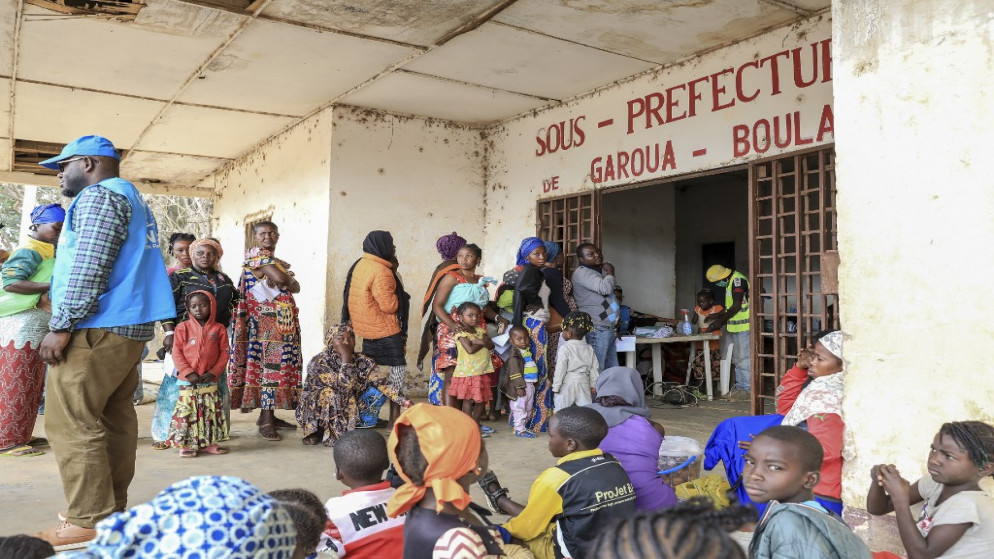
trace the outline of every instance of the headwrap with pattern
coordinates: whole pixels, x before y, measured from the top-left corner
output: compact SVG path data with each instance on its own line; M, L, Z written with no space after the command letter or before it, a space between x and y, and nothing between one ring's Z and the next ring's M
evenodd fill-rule
M333 345L333 341L337 339L342 339L348 333L354 333L351 323L352 322L346 321L334 325L329 328L326 337L326 344L329 348Z
M466 240L455 232L450 233L452 234L441 236L436 243L436 249L444 260L450 260L454 259L461 248L467 244Z
M843 336L841 331L834 331L827 334L818 340L824 348L841 360L843 357Z
M516 264L520 266L528 263L528 256L531 252L540 247L544 247L544 242L540 239L536 237L529 237L522 240L517 255Z
M175 483L148 502L108 517L96 525L96 538L88 544L87 551L64 554L66 558L168 557L180 559L203 557L250 559L291 559L296 548L296 529L290 516L276 501L251 484L239 478L227 476L199 476Z
M191 242L188 248L188 254L192 256L195 252L196 249L202 246L208 246L212 248L216 251L218 260L223 256L224 252L220 244L217 240L208 237L204 237Z
M593 330L593 323L592 318L588 313L581 311L572 311L564 319L562 325L563 330L575 328L589 332Z

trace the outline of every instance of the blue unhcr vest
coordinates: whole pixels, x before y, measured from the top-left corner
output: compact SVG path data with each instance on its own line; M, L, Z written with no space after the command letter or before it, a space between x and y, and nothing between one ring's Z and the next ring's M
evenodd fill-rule
M96 310L76 324L76 328L106 328L142 324L174 317L175 309L171 288L159 247L156 221L141 196L132 184L120 178L109 178L97 184L127 198L132 210L127 236L113 265L105 291L99 296ZM69 205L59 242L51 290L51 297L55 313L65 298L69 277L77 246L78 236L72 226L75 206L86 188Z

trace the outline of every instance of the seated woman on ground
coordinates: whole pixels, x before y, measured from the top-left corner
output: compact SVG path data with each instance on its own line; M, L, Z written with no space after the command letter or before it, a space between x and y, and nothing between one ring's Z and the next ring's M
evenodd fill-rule
M677 502L673 488L663 482L657 473L659 449L664 437L663 426L650 419L650 412L646 404L640 376L636 370L628 367L613 367L602 372L597 380L597 396L594 402L587 406L597 411L607 421L608 433L599 446L602 451L612 455L619 461L631 480L636 495L635 506L636 511L653 511L672 506Z
M777 415L731 418L720 423L712 434L705 451L705 469L712 469L719 460L723 461L729 481L733 484L743 469L743 457L753 436L767 427L782 424L804 428L817 438L823 447L824 457L819 484L814 489L815 497L824 507L837 514L842 512L841 492L842 454L844 423L842 419L843 378L843 335L841 331L834 331L821 335L817 333L811 346L800 354L797 364L785 374L777 391ZM736 495L744 502L751 502L740 485Z
M303 445L316 445L324 441L326 446L332 446L341 435L356 428L360 414L360 399L369 387L374 387L403 407L409 407L412 401L394 389L387 379L387 370L378 366L369 357L355 351L355 334L348 322L332 326L327 337L325 350L314 357L308 365L307 374L295 416L304 432Z
M488 466L488 455L475 422L467 415L451 407L418 404L404 412L395 423L388 442L388 452L398 474L404 481L388 503L387 512L392 517L407 513L404 532L404 559L429 559L458 556L463 559L481 559L505 555L523 558L532 556L512 546L503 547L499 531L486 521L473 504L469 491L470 485L482 477ZM446 554L462 547L460 555Z

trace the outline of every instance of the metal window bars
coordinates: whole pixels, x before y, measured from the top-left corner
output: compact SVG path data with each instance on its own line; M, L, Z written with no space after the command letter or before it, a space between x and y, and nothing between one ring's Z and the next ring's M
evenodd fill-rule
M750 166L749 232L751 252L750 282L752 367L752 414L775 412L774 392L782 376L815 332L839 328L839 301L836 287L822 276L835 277L835 269L826 269L837 265L837 234L835 196L834 148L821 148L755 163Z
M600 246L601 235L600 190L595 190L574 195L538 200L537 205L537 236L544 240L559 243L564 255L562 271L567 279L578 265L574 250L579 243L590 242Z

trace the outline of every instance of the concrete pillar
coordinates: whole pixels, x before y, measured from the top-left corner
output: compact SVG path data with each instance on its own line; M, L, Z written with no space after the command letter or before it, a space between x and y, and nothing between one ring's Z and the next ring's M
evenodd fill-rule
M29 229L31 222L31 212L37 204L37 200L38 186L24 185L24 193L22 201L21 214L21 218L18 244L23 244L28 237Z
M994 81L994 10L988 0L834 0L832 4L841 309L845 333L847 446L843 490L847 518L875 549L900 549L892 517L867 520L864 509L871 465L892 462L912 482L926 474L925 463L930 442L943 422L975 418L994 423L994 390L989 363L994 343L994 268L989 241L994 237L994 158L989 154L994 141L994 108L989 87Z

